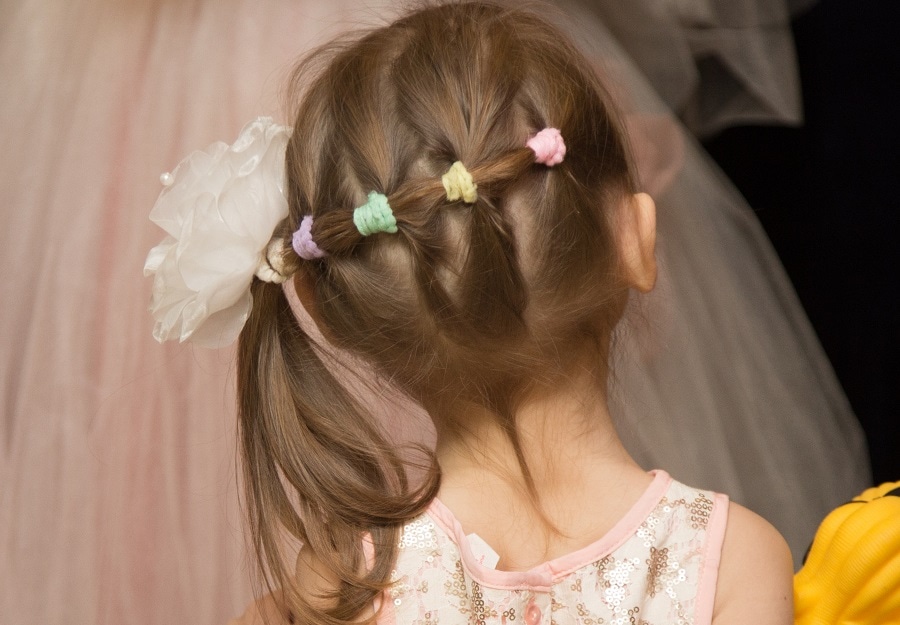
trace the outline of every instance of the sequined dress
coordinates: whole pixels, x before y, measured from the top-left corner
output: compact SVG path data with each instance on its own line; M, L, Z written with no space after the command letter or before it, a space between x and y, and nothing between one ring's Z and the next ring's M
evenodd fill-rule
M377 621L379 625L479 625L483 624L538 625L705 625L711 622L719 561L727 518L727 496L690 488L673 480L667 473L657 470L650 486L624 517L603 537L586 547L525 572L495 571L496 555L477 535L466 536L452 513L437 499L424 514L404 527L392 587L386 592Z

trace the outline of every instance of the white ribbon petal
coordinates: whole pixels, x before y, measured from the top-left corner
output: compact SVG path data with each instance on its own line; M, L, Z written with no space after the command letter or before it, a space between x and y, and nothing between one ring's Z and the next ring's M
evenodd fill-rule
M232 146L220 142L214 143L205 151L194 152L179 164L171 174L172 180L162 191L150 214L151 219L170 235L148 253L144 269L145 275L154 277L151 311L156 321L154 336L158 341L188 340L207 347L219 347L232 343L237 337L251 311L250 286L276 227L289 213L284 193L284 155L291 128L275 124L270 118L259 118L246 126Z

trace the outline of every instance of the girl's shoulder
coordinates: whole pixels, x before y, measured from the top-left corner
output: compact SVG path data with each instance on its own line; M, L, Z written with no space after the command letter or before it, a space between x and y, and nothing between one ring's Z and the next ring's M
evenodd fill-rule
M784 538L770 523L755 513L731 501L729 505L728 518L722 549L713 619L713 625L736 625L765 623L773 625L787 625L793 622L793 567L791 553Z

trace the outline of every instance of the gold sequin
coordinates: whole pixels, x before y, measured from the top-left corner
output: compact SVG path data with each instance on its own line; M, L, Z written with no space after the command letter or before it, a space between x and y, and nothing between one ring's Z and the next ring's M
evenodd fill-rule
M439 620L437 614L430 611L424 612L423 619L418 619L414 621L413 625L439 625Z
M486 618L497 618L497 612L489 605L485 603L483 593L480 584L472 580L472 613L470 622L474 621L475 625L486 625Z
M627 593L627 588L631 582L631 575L636 569L640 562L638 558L616 560L612 559L613 566L609 568L603 573L603 577L607 584L603 592L603 601L614 614L619 614L624 610L620 607ZM614 625L624 625L624 621L620 624L613 621Z
M637 537L642 540L642 542L645 547L649 547L656 542L656 529L660 522L660 518L654 514L651 514L639 527L636 533Z
M648 566L647 577L647 590L650 597L654 597L662 590L662 583L668 571L668 548L657 549L654 547L650 547L650 557L645 561Z
M707 497L704 493L699 493L690 506L691 527L694 529L704 529L707 527L709 518L713 507L713 501Z
M458 559L455 563L455 569L452 575L452 577L445 582L445 592L463 600L464 601L468 601L468 596L465 579L465 576L463 572L462 562Z
M437 548L434 523L426 517L410 522L404 526L399 544L399 548L404 549L416 548L421 550Z
M555 612L566 608L565 604L559 601L556 596L555 592L551 591L551 612Z
M596 618L592 617L591 612L585 607L583 603L576 604L576 609L578 616L578 625L604 625L605 621L602 617Z
M408 582L408 576L398 577L397 571L392 571L392 582L389 588L388 593L395 606L400 606L402 603L402 597L412 589Z

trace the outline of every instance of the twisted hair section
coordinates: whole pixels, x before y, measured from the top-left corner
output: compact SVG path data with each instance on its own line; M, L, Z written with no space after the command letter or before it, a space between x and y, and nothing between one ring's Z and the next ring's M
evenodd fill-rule
M515 409L535 381L565 373L559 355L579 348L611 329L623 305L626 290L620 276L612 227L614 205L635 188L623 135L609 101L588 64L554 27L527 13L476 1L421 9L393 23L317 53L298 68L294 82L296 120L285 158L290 215L283 231L286 243L305 217L312 216L310 236L322 254L299 262L314 294L314 316L331 343L354 354L383 380L426 408L440 432L451 433L462 426L454 418L469 402L488 409L511 439L528 493L540 507L516 428ZM248 512L260 567L286 590L286 601L302 623L351 623L389 583L401 524L422 512L439 488L440 470L432 455L418 479L410 482L403 462L367 408L360 406L332 374L323 353L297 323L279 286L254 284L254 307L240 343L241 430ZM283 533L304 543L339 581L325 606L309 601L290 584L281 537ZM354 212L373 192L386 197L397 231L372 231L365 237L354 224ZM564 160L545 165L525 143L543 128L558 128L566 147ZM441 178L459 160L478 188L474 201L450 200ZM374 561L366 567L361 544L367 532L373 537Z

